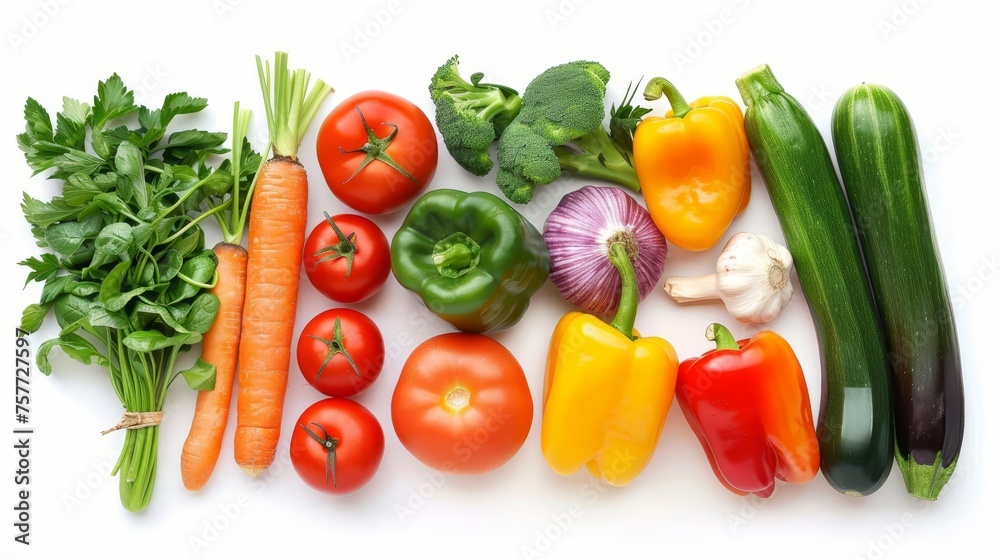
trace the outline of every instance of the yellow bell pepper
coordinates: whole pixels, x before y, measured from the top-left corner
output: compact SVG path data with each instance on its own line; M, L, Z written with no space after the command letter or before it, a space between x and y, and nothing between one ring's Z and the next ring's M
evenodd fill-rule
M639 123L634 136L634 162L642 193L652 219L668 241L686 250L697 251L709 249L719 241L735 217L745 209L749 201L751 184L749 148L741 109L731 98L718 96L699 98L689 105L670 82L662 78L653 78L645 87L644 96L649 102L665 94L673 108L663 117L646 117Z
M640 338L633 328L639 298L634 271L621 243L613 243L610 248L611 260L622 275L622 293L617 314L609 325L593 315L574 311L567 314L558 322L551 339L545 374L541 436L542 453L549 466L560 475L571 475L585 465L592 475L616 486L628 484L642 472L654 452L673 398L678 369L678 356L670 343L659 337Z

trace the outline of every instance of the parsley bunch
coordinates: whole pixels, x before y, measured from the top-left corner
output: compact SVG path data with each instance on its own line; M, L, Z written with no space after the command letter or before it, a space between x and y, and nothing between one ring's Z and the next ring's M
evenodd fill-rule
M260 159L241 135L236 165L228 159L214 169L208 160L225 152L226 133L189 129L166 134L175 117L204 110L208 101L181 93L168 94L158 110L138 105L117 74L100 83L92 104L65 97L53 125L47 110L30 97L24 106L25 131L16 138L30 168L60 182L61 194L45 202L25 193L21 207L38 245L48 251L20 262L30 269L26 282L43 282L40 301L23 310L21 329L35 332L52 316L60 329L57 336L40 344L36 357L39 370L51 374L50 351L57 348L81 363L107 367L112 386L127 413L160 413L169 385L180 374L194 390L214 387L214 367L199 358L192 367L178 371L178 358L197 344L214 321L220 303L208 290L216 279L216 256L207 248L200 220L228 209L233 200L249 190ZM150 501L156 468L158 424L127 429L122 452L112 474L119 474L122 505L130 511L142 511Z

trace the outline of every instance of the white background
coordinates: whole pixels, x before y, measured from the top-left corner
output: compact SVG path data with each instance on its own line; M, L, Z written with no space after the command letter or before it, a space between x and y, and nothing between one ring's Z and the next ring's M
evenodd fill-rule
M387 433L383 466L368 487L344 498L318 494L300 481L287 461L288 428L303 409L320 397L292 367L277 462L257 480L248 479L231 459L233 419L215 476L201 492L186 492L181 483L177 459L190 422L195 395L180 382L171 387L159 445L160 466L152 504L140 515L120 507L116 480L106 475L121 446L122 434L98 435L117 421L121 409L101 367L84 367L57 355L52 377L32 376L31 547L14 543L13 436L0 455L0 557L49 558L83 551L106 558L214 558L286 556L308 550L327 557L552 558L653 556L871 558L964 557L991 539L994 500L996 364L993 322L998 305L996 221L996 97L1000 67L995 8L990 3L896 0L817 3L744 0L670 3L572 0L475 2L399 0L324 3L215 0L155 3L36 0L5 3L0 63L6 74L0 92L0 210L3 322L10 346L21 309L38 298L38 284L22 289L26 269L13 264L37 252L18 208L22 190L52 195L52 184L31 175L13 139L24 128L20 110L27 95L37 98L54 116L62 96L92 98L97 82L117 71L142 102L157 106L164 95L178 90L209 98L206 114L183 124L228 131L233 100L256 110L250 137L262 149L265 133L253 56L287 50L293 67L305 67L335 86L317 121L348 95L366 89L385 89L407 97L432 114L426 87L433 70L453 53L461 54L464 75L476 71L521 90L535 74L556 63L589 58L605 63L612 75L609 99L618 100L628 82L663 74L688 96L737 95L734 78L766 61L787 90L806 106L829 143L829 120L836 98L861 80L884 83L901 95L915 120L923 153L927 191L955 307L968 397L966 439L958 470L938 502L925 504L907 496L897 468L879 492L865 499L840 496L820 477L805 486L780 485L768 501L733 496L719 484L676 405L670 415L654 458L638 480L621 489L592 486L587 474L559 477L546 466L539 451L540 396L546 342L558 317L570 309L549 282L541 289L521 323L495 337L518 356L535 397L534 424L524 447L505 467L475 478L438 476L408 454L391 430L389 400L401 365L416 343L451 328L427 314L392 278L379 295L357 307L379 323L390 350L381 378L357 399L376 414ZM735 325L720 305L677 306L658 289L640 305L637 326L643 334L667 337L685 358L707 350L702 331L711 320ZM814 409L818 412L821 380L816 339L805 301L798 291L781 316L767 326L789 339L805 368ZM328 192L315 160L313 126L299 154L311 178L310 211L314 222L347 209ZM729 231L749 230L783 239L764 186L755 170L752 201ZM441 146L440 164L432 186L497 192L493 179L467 175ZM535 201L519 209L539 228L561 195L586 182L567 179L538 190ZM664 275L709 272L721 247L696 255L671 247ZM296 329L331 304L311 288L304 274ZM3 386L8 431L14 429L12 364ZM405 212L375 218L391 237ZM52 334L51 326L31 339L35 347Z

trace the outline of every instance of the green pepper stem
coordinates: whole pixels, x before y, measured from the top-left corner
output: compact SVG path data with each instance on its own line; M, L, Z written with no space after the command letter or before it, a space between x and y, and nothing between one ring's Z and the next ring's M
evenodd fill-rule
M740 348L738 342L729 330L724 326L718 323L712 323L708 328L706 332L706 338L710 341L716 342L716 349L721 350L725 349L736 350Z
M621 279L621 294L617 311L610 325L631 340L636 340L632 333L636 316L639 299L639 293L636 275L631 260L628 256L624 242L617 241L610 244L608 248L610 261L619 272Z
M769 94L784 92L783 88L777 80L769 66L765 64L754 68L737 78L736 85L743 101L745 105L750 106L757 100Z
M467 267L471 264L473 255L469 247L460 243L450 246L442 252L434 254L432 258L433 263L437 266L449 267L461 269Z
M458 278L468 273L476 268L479 262L481 248L477 242L467 235L461 232L456 232L435 243L431 256L431 261L441 275L450 278Z
M644 90L644 98L648 101L654 101L662 96L666 96L670 103L673 111L673 116L677 118L682 118L692 109L675 86L669 81L661 77L657 77L650 80Z

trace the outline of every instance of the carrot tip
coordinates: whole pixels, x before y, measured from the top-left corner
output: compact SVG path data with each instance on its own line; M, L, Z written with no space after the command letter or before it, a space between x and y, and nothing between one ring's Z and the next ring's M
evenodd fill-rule
M250 477L256 477L262 473L267 467L251 466L241 466L242 470Z

